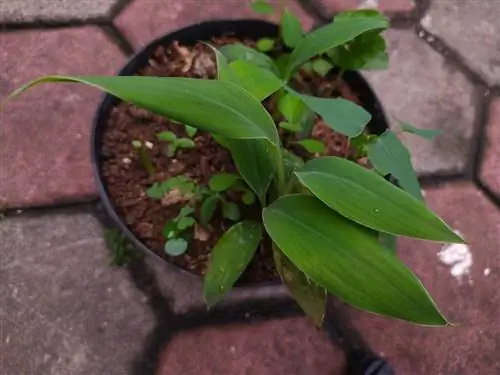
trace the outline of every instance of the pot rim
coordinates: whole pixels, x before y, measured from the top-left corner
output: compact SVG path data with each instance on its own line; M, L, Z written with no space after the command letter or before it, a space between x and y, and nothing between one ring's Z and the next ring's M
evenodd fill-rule
M92 123L90 143L91 159L93 177L98 189L99 195L107 215L111 218L113 223L127 238L134 246L148 256L153 256L156 261L160 261L169 269L179 274L202 283L203 277L190 272L164 259L146 246L127 226L124 221L117 213L110 199L101 169L101 140L102 130L107 123L110 110L119 100L111 95L104 93L95 113ZM135 74L140 67L144 66L152 53L161 45L167 45L173 41L179 39L182 34L187 35L194 32L203 33L210 33L210 30L216 30L210 38L226 34L239 34L232 29L253 29L251 33L260 35L251 36L257 38L275 36L279 33L279 26L274 23L257 19L237 19L233 20L210 20L190 25L167 33L151 41L134 54L118 72L117 76L129 76ZM345 75L347 82L354 80L358 81L358 86L363 86L372 103L370 112L373 117L377 116L377 123L373 133L381 133L389 128L386 116L381 103L369 84L361 74L355 71L345 71ZM273 286L282 284L281 279L277 280L234 285L232 289L243 290Z

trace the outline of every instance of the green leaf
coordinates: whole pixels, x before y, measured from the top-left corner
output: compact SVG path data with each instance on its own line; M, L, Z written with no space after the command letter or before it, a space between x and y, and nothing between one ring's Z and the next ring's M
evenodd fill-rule
M362 133L365 127L371 119L371 115L365 109L351 101L341 98L322 98L299 94L299 93L287 87L288 92L299 98L313 111L322 117L325 123L330 126L333 130L350 137L355 137Z
M397 250L397 237L393 235L381 232L380 234L379 232L379 240L382 245L383 246L387 249L391 251L391 253L395 254Z
M169 221L164 227L162 232L165 238L170 239L175 237L179 234L179 230L177 226L177 222L175 221Z
M286 119L290 126L298 128L298 130L292 130L295 131L301 131L300 122L306 109L304 102L298 97L289 93L286 93L279 98L277 105L280 112Z
M213 175L210 179L208 183L210 189L215 192L222 192L227 190L231 188L236 182L240 177L239 175L232 173L227 173L223 172L219 173Z
M275 44L275 40L270 38L262 38L258 40L256 44L257 49L262 52L268 52L272 50L273 49Z
M230 220L235 221L239 220L240 216L240 211L238 205L233 202L224 202L222 206L222 211L223 217Z
M195 136L198 130L195 128L188 125L185 125L185 130L187 135L192 138Z
M302 131L302 129L299 123L292 123L285 121L279 123L279 127L287 130L293 132L298 132Z
M282 54L274 61L275 67L280 77L283 77L285 73L285 70L287 66L290 56L290 54L286 53L284 54Z
M215 305L231 288L250 262L262 238L262 227L259 223L248 221L244 221L234 225L227 231L222 236L213 249L210 264L206 275L204 281L203 295L206 302L209 307Z
M146 195L151 198L156 199L162 199L165 194L165 190L162 185L161 183L155 182L151 187L146 190Z
M195 142L192 140L188 138L181 138L177 140L176 145L177 147L182 148L192 148L196 146Z
M306 140L302 140L295 142L305 148L309 153L322 153L325 151L325 147L324 143L318 140L312 139L304 139Z
M242 195L242 200L245 205L252 205L255 201L255 196L252 191L247 189L244 192Z
M436 137L440 135L442 133L441 130L433 129L421 129L414 126L406 122L402 122L401 125L401 130L406 132L411 133L420 137L428 140L432 140Z
M239 85L251 93L254 97L260 101L265 99L277 91L283 86L284 82L272 72L266 69L256 66L249 62L241 60L238 60L233 62L229 65L239 80Z
M376 174L350 161L337 157L324 157L313 159L305 164L296 174L300 181L318 198L327 205L347 218L372 229L387 233L441 242L464 242L461 238L421 202Z
M300 157L285 149L283 149L283 157L285 169L286 179L288 180L293 174L293 173L304 165L304 162Z
M158 140L168 142L172 142L178 139L174 132L168 131L164 131L166 132L161 132L156 134Z
M295 48L301 41L303 39L304 31L300 22L298 18L291 12L287 8L283 12L280 24L280 29L281 35L286 46L290 48Z
M282 280L293 297L304 311L311 319L316 327L320 327L323 321L326 309L327 295L325 289L310 279L302 272L273 244L273 253L276 269Z
M376 32L369 32L356 37L348 46L339 46L329 53L330 57L336 65L345 70L378 69L386 69L388 66L388 55L386 49L386 43L383 37Z
M274 8L270 5L268 1L264 0L255 0L251 5L251 9L255 12L261 14L273 14L274 12Z
M175 218L178 220L186 217L190 215L195 212L194 208L193 208L190 206L185 206L183 207L182 207L177 217Z
M193 226L196 222L193 217L183 217L182 220L181 218L177 224L178 227L181 231Z
M288 78L305 62L314 57L326 52L331 49L344 44L352 40L356 37L366 32L375 30L381 31L389 27L389 22L381 13L351 12L350 15L343 14L338 14L332 23L317 29L309 33L292 52L286 71L285 77Z
M219 200L220 199L218 195L215 195L208 197L203 203L201 207L200 214L200 222L203 227L207 228L211 219L212 219L214 213L217 206L217 204Z
M165 244L165 245L164 249L167 254L173 256L177 256L181 255L187 251L188 245L187 241L181 238L172 238L174 239L169 239Z
M103 90L125 101L129 102L158 114L205 131L237 139L266 139L275 145L279 145L279 139L273 119L257 99L245 90L233 83L214 80L204 80L188 78L165 77L127 76L99 77L81 77L47 76L31 82L14 92L11 96L14 96L34 85L45 82L72 82L83 83Z
M330 72L331 69L332 71L333 66L329 61L319 58L321 59L316 59L311 62L312 65L312 69L319 75L324 76Z
M231 153L234 162L240 175L256 194L262 204L265 205L267 191L273 178L275 170L275 161L273 156L278 149L274 148L268 141L257 140L226 140L227 146Z
M264 54L242 44L237 43L231 44L220 47L218 49L226 59L230 62L240 60L248 62L256 66L272 71L276 71L276 67L272 59L268 55Z
M448 324L416 276L392 254L381 246L372 232L341 216L314 197L306 195L288 195L280 198L271 205L264 209L263 218L265 227L271 238L290 260L306 275L334 295L356 307L372 312L426 325L439 326Z
M401 187L416 198L423 201L424 200L421 192L421 188L415 172L412 165L411 156L408 150L393 132L388 130L371 143L366 146L368 158L377 171L384 175L391 174L398 182Z

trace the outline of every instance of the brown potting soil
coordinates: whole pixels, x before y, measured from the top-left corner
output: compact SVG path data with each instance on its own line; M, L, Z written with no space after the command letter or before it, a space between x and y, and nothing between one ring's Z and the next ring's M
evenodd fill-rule
M218 208L207 230L196 224L187 253L176 257L167 256L164 251L165 238L163 232L164 225L178 215L183 202L153 199L146 196L146 190L155 182L161 182L178 175L189 176L201 185L206 185L213 174L219 172L237 172L229 152L221 146L207 133L199 132L193 137L196 147L188 149L179 149L173 157L168 157L165 152L167 145L157 140L156 134L163 131L172 131L179 137L187 137L184 126L126 103L119 103L111 112L104 135L102 152L104 156L103 171L105 182L109 190L110 198L118 214L133 233L149 248L168 261L192 273L199 275L205 274L212 249L220 237L234 222L223 218ZM137 74L151 76L170 76L212 79L216 76L216 65L213 53L206 45L199 43L194 46L182 46L175 44L158 48L149 61L147 66L140 70ZM360 104L356 94L342 81L336 82L333 76L323 77L314 73L302 71L293 84L297 90L321 97L341 96ZM272 280L277 278L269 239L265 239L238 283L245 284ZM316 118L312 138L321 140L326 146L326 154L345 157L352 153L346 137L331 130L320 118ZM149 176L140 162L138 154L131 144L134 139L153 144L149 152L156 169L154 176ZM238 204L244 218L259 218L260 208L257 203L253 206L245 206L236 192L230 192L226 198ZM218 45L236 42L236 38L226 37L211 42ZM269 100L264 103L269 110L274 104ZM248 45L252 45L253 41L243 41Z

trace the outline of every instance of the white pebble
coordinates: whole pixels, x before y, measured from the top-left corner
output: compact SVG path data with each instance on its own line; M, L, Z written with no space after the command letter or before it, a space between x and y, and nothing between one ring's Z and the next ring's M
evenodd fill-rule
M485 268L483 272L484 276L488 276L490 274L491 270L489 268Z
M233 353L237 352L236 351L236 350L235 346L231 346L230 348L230 352Z
M122 159L122 162L125 164L131 164L131 162L132 162L130 158L126 157Z
M145 147L149 148L147 149L152 149L153 147L153 143L152 143L148 141L144 142Z

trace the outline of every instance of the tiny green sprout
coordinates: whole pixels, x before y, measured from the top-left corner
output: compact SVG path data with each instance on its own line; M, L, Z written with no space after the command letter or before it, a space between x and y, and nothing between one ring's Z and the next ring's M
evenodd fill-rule
M218 203L221 198L217 193L206 198L203 202L201 206L200 213L200 223L204 228L208 228L210 220L211 220L215 212Z
M311 62L312 66L312 68L317 74L321 76L325 76L327 74L332 70L333 66L330 62L325 59L319 58L320 59L316 59Z
M143 255L136 250L130 241L117 229L112 229L104 228L104 237L111 256L110 265L115 266L124 266L128 264L134 260L139 258Z
M173 256L177 256L181 255L187 251L188 245L187 241L185 239L181 238L173 238L166 241L164 249L166 254Z
M286 93L280 97L278 101L278 109L283 116L287 120L280 123L279 126L287 130L294 132L298 132L302 131L302 120L304 115L306 111L306 106L302 100L296 96L289 93Z
M210 189L215 192L222 192L227 190L231 188L240 178L239 174L221 172L223 173L218 173L213 175L210 179L208 183Z
M192 127L188 125L185 125L185 131L187 135L191 138L193 138L196 134L198 130L197 128Z
M262 52L268 52L272 50L274 48L275 44L275 40L270 38L262 38L258 40L256 44L257 49Z
M167 157L172 157L176 154L177 149L182 148L186 149L195 147L195 144L193 140L189 138L177 138L174 132L168 131L164 131L166 132L161 132L157 134L157 138L161 141L169 143L166 153Z
M274 9L270 3L266 0L255 0L251 5L251 9L256 13L269 15L274 13Z
M306 140L302 140L295 142L300 145L310 153L314 154L319 153L319 154L324 153L325 149L325 147L324 143L318 140L314 139L304 139Z
M152 177L156 172L153 162L149 154L148 148L152 148L152 143L151 145L150 142L142 142L139 140L132 140L132 146L138 151L139 157L141 164L146 171ZM147 147L149 144L151 147Z
M240 212L239 208L237 204L233 202L227 202L227 201L223 203L222 207L222 211L223 217L232 221L238 221L240 217Z
M252 191L247 189L247 190L244 191L242 195L242 202L246 205L252 205L255 201L256 200L255 195Z
M149 188L146 191L147 196L154 199L161 199L170 191L175 188L179 189L180 192L184 194L194 194L196 190L196 182L192 179L183 175L179 175L162 182L156 182Z

